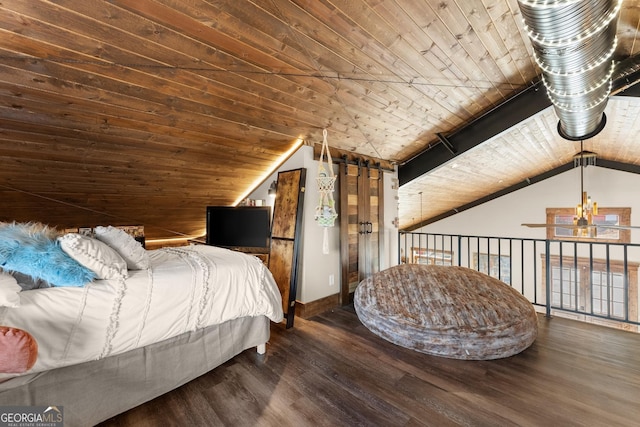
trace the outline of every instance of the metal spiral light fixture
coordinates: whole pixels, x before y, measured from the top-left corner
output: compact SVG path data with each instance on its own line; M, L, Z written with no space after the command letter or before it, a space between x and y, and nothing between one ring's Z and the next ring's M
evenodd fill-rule
M558 132L564 138L574 141L586 139L594 136L602 130L606 124L605 108L610 94L614 63L612 58L617 42L616 34L618 14L623 0L518 0L527 33L532 43L535 61L541 67L543 83L559 119Z

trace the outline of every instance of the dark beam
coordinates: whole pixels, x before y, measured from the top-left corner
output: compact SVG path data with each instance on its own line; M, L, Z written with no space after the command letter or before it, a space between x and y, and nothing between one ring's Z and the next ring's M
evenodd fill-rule
M637 71L625 77L629 82L633 82L621 89L619 92L615 93L615 96L640 97L640 85L636 84L640 79L640 71Z
M463 127L450 135L446 136L440 135L434 146L430 149L402 164L398 167L399 184L403 185L493 137L548 107L551 103L541 82L538 82ZM444 139L448 144L440 143Z
M442 133L436 133L436 135L440 141L451 154L455 156L457 154L457 150Z
M640 54L627 58L617 64L614 73L611 92L612 95L623 96L631 96L636 97L640 96L640 85L636 84L640 81Z
M596 166L602 167L615 170L637 174L640 174L640 165L626 163L609 160L601 158L596 158Z

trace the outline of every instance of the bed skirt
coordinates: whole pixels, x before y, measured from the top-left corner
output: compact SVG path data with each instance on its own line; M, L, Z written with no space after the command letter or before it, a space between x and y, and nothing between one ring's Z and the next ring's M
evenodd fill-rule
M104 359L19 377L0 383L0 406L62 406L65 427L94 425L148 401L178 387L220 365L246 349L267 343L270 333L270 320L263 316L241 318L185 334L157 343Z

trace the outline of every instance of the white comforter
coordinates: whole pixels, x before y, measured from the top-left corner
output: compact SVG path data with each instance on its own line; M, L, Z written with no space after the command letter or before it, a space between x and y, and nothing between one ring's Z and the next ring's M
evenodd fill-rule
M150 251L151 266L149 270L130 271L127 280L97 280L83 288L49 288L21 292L19 308L0 308L0 325L18 327L31 333L38 342L39 351L37 363L28 373L38 372L110 356L166 339L188 331L240 317L264 315L277 323L283 319L281 296L270 272L258 258L216 247L199 245Z

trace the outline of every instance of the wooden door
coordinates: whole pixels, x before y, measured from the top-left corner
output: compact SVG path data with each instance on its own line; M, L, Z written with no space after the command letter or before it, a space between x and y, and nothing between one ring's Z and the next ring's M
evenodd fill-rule
M380 236L382 213L380 210L380 195L382 191L381 178L381 172L377 169L362 167L359 179L359 204L358 208L359 216L358 232L359 240L358 248L359 254L359 281L368 277L379 270L380 262Z
M379 169L369 167L368 163L360 163L356 164L340 163L340 212L342 275L340 299L342 306L350 303L352 294L360 281L379 270L381 243L380 232L383 223L382 198L382 173Z

